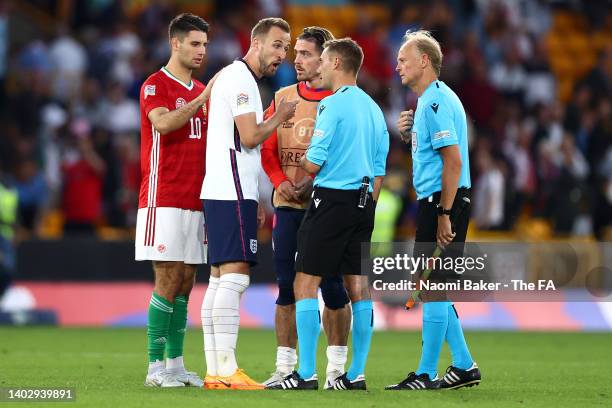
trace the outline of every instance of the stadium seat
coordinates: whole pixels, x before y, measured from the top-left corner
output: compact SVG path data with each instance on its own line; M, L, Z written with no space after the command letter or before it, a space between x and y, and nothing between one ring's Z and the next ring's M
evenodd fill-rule
M360 11L365 13L374 21L379 24L387 26L389 24L391 17L390 12L390 8L380 4L366 4L360 7Z
M344 5L346 6L341 6L336 9L336 14L337 24L340 25L343 31L343 35L349 35L355 31L357 22L357 8L353 5ZM337 35L340 36L340 34Z
M40 235L42 239L60 238L63 233L63 228L64 220L62 212L59 210L52 210L44 215L41 222Z
M516 228L517 237L523 240L548 240L552 238L553 234L552 227L548 221L542 218L532 218L530 219L519 219Z

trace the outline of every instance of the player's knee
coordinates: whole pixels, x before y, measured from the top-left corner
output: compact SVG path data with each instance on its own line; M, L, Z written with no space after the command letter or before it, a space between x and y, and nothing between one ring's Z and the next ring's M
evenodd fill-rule
M249 275L244 274L240 273L225 273L220 278L219 289L228 289L237 292L241 294L247 289L250 284L250 279Z
M161 296L167 299L172 302L176 296L180 294L182 281L175 279L162 278L158 276L156 279L154 291Z
M335 281L325 280L321 285L321 290L323 299L326 307L332 310L338 310L344 307L349 301L349 297L347 292L342 282L343 281Z
M348 293L348 296L351 302L354 303L364 300L368 300L371 299L367 277L351 275L346 275L344 279L344 284Z
M278 296L276 302L277 305L284 306L295 304L295 295L293 287L293 281L279 280L278 285L279 289Z
M178 295L183 295L188 296L191 292L193 288L194 284L193 278L192 280L184 280L178 293Z

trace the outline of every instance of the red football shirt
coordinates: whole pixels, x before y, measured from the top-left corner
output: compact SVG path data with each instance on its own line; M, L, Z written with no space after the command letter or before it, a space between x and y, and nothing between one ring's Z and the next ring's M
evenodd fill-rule
M95 171L93 167L82 158L79 158L76 162L68 163L63 163L62 168L64 175L64 187L62 195L62 207L65 219L72 222L93 223L98 220L102 213L102 199L103 177Z
M193 117L181 128L162 136L154 128L148 117L150 111L159 107L165 107L172 111L195 99L205 88L201 82L194 80L188 85L176 78L163 67L147 79L142 86L140 93L141 137L141 181L139 201L139 208L154 207L169 207L202 211L202 206L199 196L205 172L205 158L207 121L204 109L199 109Z

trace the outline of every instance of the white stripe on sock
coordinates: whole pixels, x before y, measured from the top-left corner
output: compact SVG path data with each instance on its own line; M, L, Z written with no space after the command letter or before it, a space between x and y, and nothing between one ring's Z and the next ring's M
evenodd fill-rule
M155 298L152 297L150 301L151 305L156 308L162 311L169 313L173 313L173 308L163 304L163 303Z

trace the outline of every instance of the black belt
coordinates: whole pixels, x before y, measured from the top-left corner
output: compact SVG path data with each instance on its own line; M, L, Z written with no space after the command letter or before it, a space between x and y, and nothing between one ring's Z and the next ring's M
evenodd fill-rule
M315 186L314 191L322 194L332 198L336 197L339 198L354 198L359 199L360 191L359 189L352 189L348 190L327 188L323 187ZM370 191L368 194L371 198L372 194Z
M441 194L440 190L427 197L418 200L419 203L434 203L438 204L440 200ZM460 187L457 191L455 199L467 196L468 198L470 194L470 189L465 187Z

